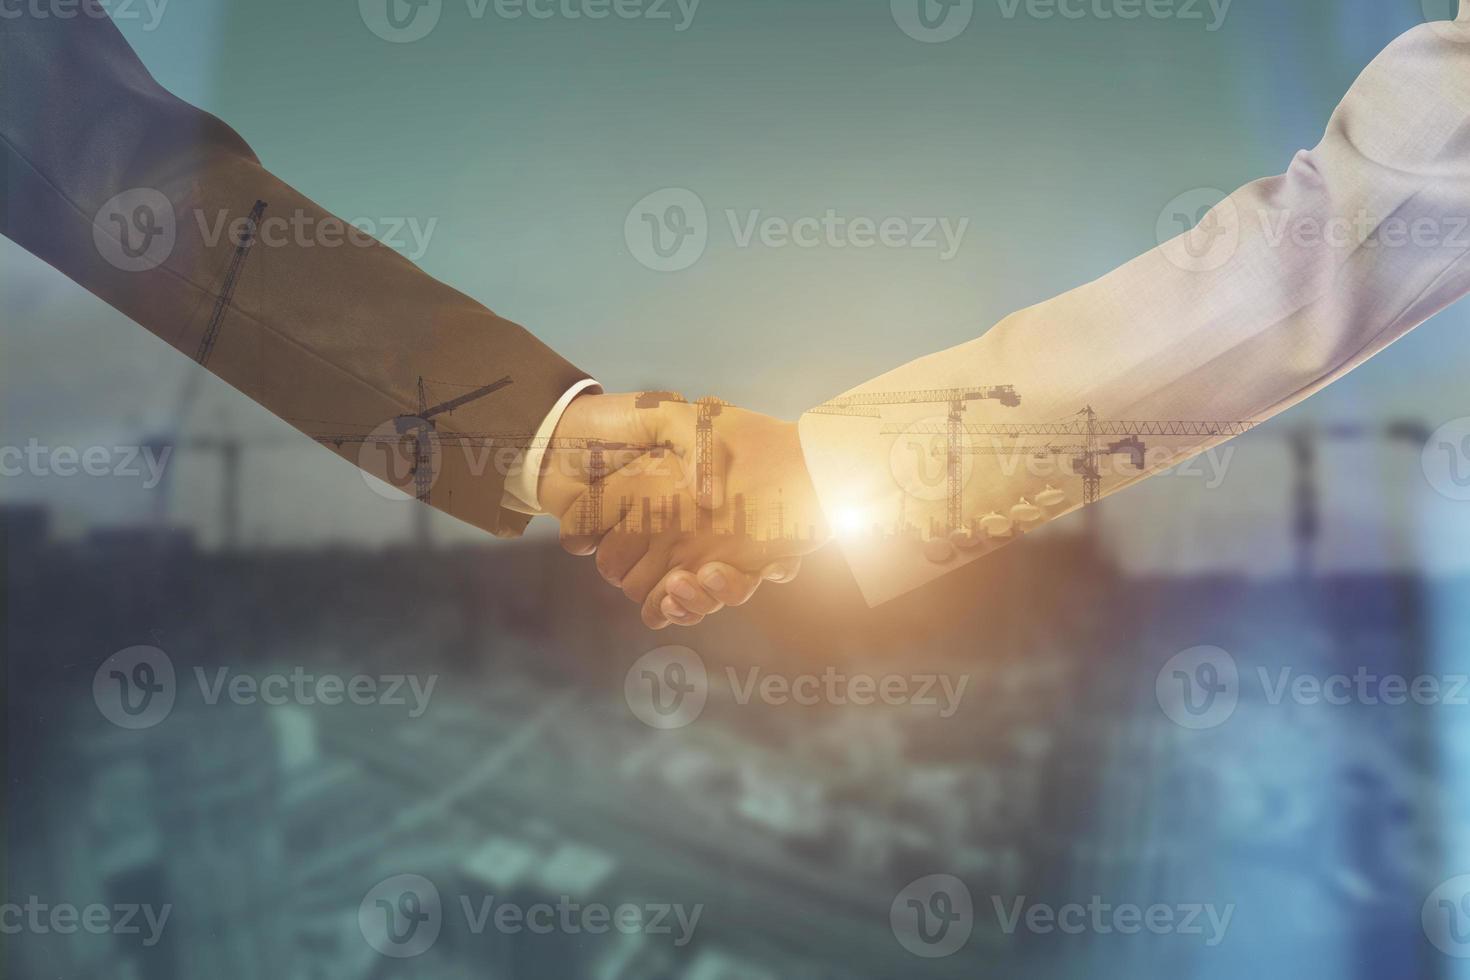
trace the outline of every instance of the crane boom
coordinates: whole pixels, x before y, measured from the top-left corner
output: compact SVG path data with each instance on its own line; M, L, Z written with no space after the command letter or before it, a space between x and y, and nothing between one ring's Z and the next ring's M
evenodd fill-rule
M513 380L508 376L486 385L458 397L424 409L419 413L420 417L427 420L439 415L449 413L462 406L498 391L512 384Z
M961 426L967 435L1013 436L1151 436L1160 437L1225 436L1230 437L1243 435L1260 423L1240 421L1209 422L1201 421L1148 421L1098 420L1090 427L1086 420L1030 424L1012 424L972 423ZM883 434L944 434L945 427L936 423L922 423L909 426L885 426Z
M1013 385L991 386L888 392L866 392L840 396L821 405L817 409L844 408L916 404L960 403L978 400L997 400L1008 407L1020 406L1020 399ZM830 414L814 410L818 414Z
M642 444L578 437L538 437L532 434L474 433L437 433L426 423L422 430L413 434L415 445L414 477L417 499L426 504L430 503L426 484L432 484L432 456L434 444L484 448L506 448L522 450L576 450L588 452L588 490L582 501L578 522L578 533L591 536L600 530L604 496L604 484L607 473L606 454L610 452L632 452L659 455L674 448L672 443ZM314 441L339 447L345 444L382 445L401 445L407 434L358 433L316 435Z
M259 222L268 203L258 199L248 216L245 230L232 257L211 315L195 355L196 363L205 366L213 351L232 300L244 262L255 241Z
M899 391L883 391L863 392L841 396L815 408L808 414L821 415L856 415L881 418L866 411L881 406L925 404L944 404L948 407L946 425L935 433L946 435L946 477L947 521L951 532L960 528L963 518L963 479L961 451L964 412L969 401L996 400L1008 407L1014 408L1020 406L1020 397L1012 385L985 386Z

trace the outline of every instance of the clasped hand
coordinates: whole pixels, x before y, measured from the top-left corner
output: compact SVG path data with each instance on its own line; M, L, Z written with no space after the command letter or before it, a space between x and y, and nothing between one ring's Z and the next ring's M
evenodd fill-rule
M642 607L642 620L651 629L695 625L711 613L748 602L762 581L787 582L799 571L801 557L824 544L829 534L804 460L795 425L709 399L696 405L668 393L581 395L567 407L552 442L593 448L545 453L539 485L541 507L560 521L562 547L576 555L594 555L600 576Z

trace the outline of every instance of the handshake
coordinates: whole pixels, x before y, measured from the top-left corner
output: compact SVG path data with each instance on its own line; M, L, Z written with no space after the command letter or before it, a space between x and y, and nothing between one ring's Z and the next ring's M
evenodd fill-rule
M830 536L798 440L797 426L712 399L689 403L677 394L654 392L638 394L586 394L573 399L557 424L552 444L592 446L595 454L546 452L538 479L541 510L559 519L562 546L575 555L594 555L600 576L642 607L642 620L651 629L697 625L706 615L748 602L762 581L789 582L799 571L801 557L823 545Z

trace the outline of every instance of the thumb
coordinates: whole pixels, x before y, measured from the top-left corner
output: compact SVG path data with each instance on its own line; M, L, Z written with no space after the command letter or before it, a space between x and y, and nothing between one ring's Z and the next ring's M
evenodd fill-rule
M772 562L764 567L761 572L762 579L779 584L784 584L793 580L799 573L802 561L798 558L787 558Z

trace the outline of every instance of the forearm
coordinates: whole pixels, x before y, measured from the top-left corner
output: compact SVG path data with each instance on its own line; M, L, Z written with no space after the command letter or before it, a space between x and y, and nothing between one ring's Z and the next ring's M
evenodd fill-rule
M430 277L390 249L363 236L263 168L247 144L221 121L173 97L153 80L109 20L88 16L69 19L20 17L0 20L0 231L276 414L311 435L361 434L417 411L419 378L449 383L451 395L510 375L513 385L434 421L439 432L534 433L565 390L585 376L524 330ZM514 534L526 520L500 508L504 476L479 453L444 445L432 498L435 505L491 531ZM266 206L232 289L223 285L255 202ZM348 440L338 449L348 460L370 467L381 455ZM214 315L224 293L223 316Z
M1443 26L1422 28L1397 41L1364 72L1335 115L1321 145L1296 157L1285 175L1251 184L1232 195L1195 233L1154 250L1093 283L1009 317L976 341L911 363L856 390L864 392L1014 384L1024 403L1017 411L971 402L966 423L1038 423L1065 418L1090 405L1103 420L1261 421L1341 376L1470 289L1470 231L1470 44L1451 40ZM803 444L825 507L861 509L864 522L890 527L944 511L907 493L889 461L894 439L869 420L811 415L802 421ZM976 454L963 505L967 523L993 510L1001 515L1052 483L1068 497L1045 516L1054 517L1081 505L1076 478L1063 458L1049 476ZM959 561L935 562L901 540L882 542L870 538L845 544L869 600L880 602L948 571ZM1142 471L1116 466L1101 491L1111 493L1224 440L1224 435L1149 439L1150 460ZM887 411L889 425L944 411L941 407ZM1010 439L1017 449L1039 442Z

